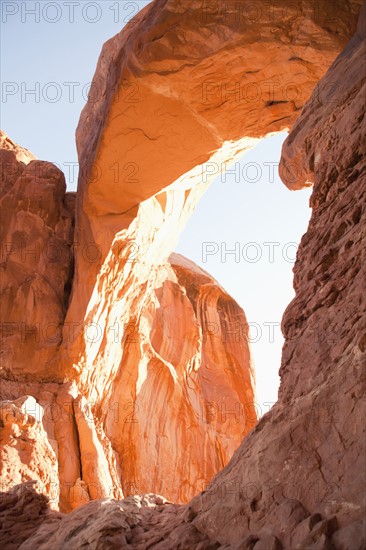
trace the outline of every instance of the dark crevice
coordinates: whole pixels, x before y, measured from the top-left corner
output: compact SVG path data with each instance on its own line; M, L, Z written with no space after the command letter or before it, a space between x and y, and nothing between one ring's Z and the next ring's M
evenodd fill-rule
M268 107L279 104L285 104L290 103L286 100L268 100L270 101L266 101L265 106Z
M73 414L72 419L73 426L75 433L77 449L77 457L79 465L80 480L83 480L82 464L80 448L80 439L78 427L76 417L76 413L74 403L74 401L72 401L72 410Z

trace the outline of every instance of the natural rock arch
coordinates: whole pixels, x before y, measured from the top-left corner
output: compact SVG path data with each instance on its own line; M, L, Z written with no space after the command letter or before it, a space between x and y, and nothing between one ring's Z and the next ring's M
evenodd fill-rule
M215 316L220 308L233 315L244 315L208 275L178 257L168 259L183 225L210 181L202 181L202 165L207 162L229 162L263 136L291 127L315 85L355 29L360 2L323 2L314 6L313 2L277 2L265 13L261 3L256 4L261 21L249 18L243 2L208 3L204 12L201 2L158 0L139 14L122 32L105 45L97 69L93 93L81 117L77 135L81 170L76 209L76 269L61 350L39 375L45 381L67 381L55 399L68 413L68 423L57 425L57 441L71 440L72 453L79 461L92 498L109 494L108 483L115 484L114 496L121 496L113 450L120 456L122 484L135 478L136 471L147 475L139 489L168 492L163 480L171 465L163 442L155 460L160 469L150 484L149 452L137 453L152 438L146 429L127 434L116 421L116 404L134 403L144 383L149 391L141 395L141 426L146 428L152 412L147 408L156 389L155 380L163 381L165 395L170 397L174 375L168 363L173 350L159 336L159 323L164 322L167 330L177 327L176 319L164 311L165 297L192 314L188 327L200 326L202 334L191 342L199 344L197 368L206 352L203 343L213 347L209 334L203 339L205 303ZM266 417L249 438L250 453L259 457L257 461L245 455L245 472L258 471L249 483L261 482L260 492L244 505L243 516L258 511L262 488L271 481L269 453L282 457L292 449L297 458L306 451L292 443L290 431L280 423L283 413L281 402L272 415L281 428L278 434ZM249 447L245 446L218 480L211 495L194 499L192 516L203 510L196 523L200 531L223 541L226 519L220 517L220 493L241 481L242 457ZM172 418L178 420L182 395L200 380L192 363L189 373L181 372L183 384L173 386L179 398L164 401L156 416L161 436ZM241 387L240 403L251 403L252 393L249 356L245 337L237 354L246 354L247 369L238 368L234 385L229 376L217 387L220 394L224 385L233 398ZM223 465L214 461L222 454L223 428L216 423L210 443L220 438L219 452L212 453L204 482ZM78 485L80 469L70 467L65 449L61 449L60 479ZM297 369L290 382L281 389L285 401L303 394ZM313 105L327 101L333 92L328 78L313 97ZM284 517L295 514L298 519L306 516L302 506L314 509L306 495ZM278 497L265 494L261 506L272 513L276 522ZM189 484L181 499L186 499L196 491L197 473L184 472ZM283 327L288 338L301 329L288 313ZM283 374L297 353L290 344L284 349ZM93 324L102 330L102 339L86 338L84 328ZM195 433L193 416L189 420L194 442L209 430L201 424ZM302 137L302 120L292 133L295 147L289 149L287 162L296 149L296 136ZM142 344L138 353L130 346L128 326ZM92 403L93 413L89 422L79 392ZM264 429L269 443L266 460L258 433ZM322 467L309 449L315 470L314 479L318 484ZM241 532L225 535L231 542L249 531L246 524ZM298 188L307 182L305 177L288 182L289 187ZM233 517L237 516L235 491L229 496ZM313 410L302 403L304 413L310 423ZM306 172L311 173L318 159L315 152ZM61 494L65 508L71 504L68 493ZM103 487L102 495L92 488L96 480ZM90 467L85 458L89 452L96 458ZM181 436L176 455L185 447L185 440ZM180 456L180 463L192 461L192 455ZM205 519L205 511L213 508L212 519ZM322 359L329 353L329 345L321 349ZM205 390L213 385L199 386L204 402ZM305 305L295 301L293 308L301 310ZM252 529L262 527L259 515ZM129 401L119 392L127 390L131 396ZM183 482L178 477L172 495ZM70 327L75 328L76 338L69 336ZM253 420L253 406L246 417ZM140 412L123 409L125 415ZM94 257L89 256L90 249L98 251ZM231 469L235 475L225 479ZM299 139L301 152L305 144ZM332 254L327 265L335 261ZM156 354L162 358L156 365ZM252 426L248 420L245 432ZM260 97L249 95L254 90ZM329 21L330 5L333 20Z
M92 317L93 299L91 295L102 283L101 266L111 252L115 262L123 266L128 258L139 264L140 276L129 271L118 281L118 292L126 295L124 279L136 277L144 283L152 265L160 265L169 255L190 213L210 182L209 171L202 178L202 171L208 161L228 164L263 137L291 127L316 84L355 29L361 1L301 3L285 0L267 6L259 2L214 2L157 0L143 10L117 35L104 45L98 64L89 100L81 116L77 132L80 173L77 202L76 243L81 252L76 254L76 271L67 322ZM331 101L332 88L318 89L319 101ZM308 183L297 181L296 174L287 181L289 188L300 188ZM96 250L87 258L89 245ZM70 350L73 360L79 355Z
M95 410L120 457L130 445L113 424L113 403L126 404L129 400L120 387L131 387L131 372L133 388L152 387L142 401L140 423L147 414L146 405L154 388L151 367L142 366L152 352L169 361L159 341L143 350L153 319L145 314L155 302L150 297L161 284L161 272L170 270L168 258L189 216L214 176L202 178L205 163L230 163L264 136L291 127L317 82L353 32L358 14L360 2L332 2L331 17L328 3L282 1L266 7L260 2L250 4L256 8L255 18L238 2L210 3L158 0L146 8L117 35L105 44L98 63L90 100L83 111L77 131L80 174L76 212L76 267L70 306L67 315L59 370L70 379L75 378L82 393L96 403ZM126 325L132 326L141 343L138 355L124 342ZM102 337L96 342L86 342L83 324L101 327ZM130 452L136 462L144 437L135 430L127 441L141 441ZM147 467L144 461L128 473L122 468L128 479L135 479ZM193 371L199 394L217 402L201 385ZM249 377L244 383L247 394L238 401L251 403ZM319 101L327 101L332 90L319 88ZM98 252L95 263L84 256L91 246ZM169 444L167 440L156 460L164 463ZM165 330L175 332L173 320L165 315ZM70 344L67 338L70 325L78 327ZM299 188L306 183L294 179L287 184L291 188ZM169 395L170 373L165 381L165 395ZM177 417L175 404L165 417ZM183 382L183 394L189 390L189 379ZM248 419L254 416L253 404L249 406ZM169 491L164 483L158 486L160 492ZM203 436L206 427L202 426L196 431ZM143 481L142 490L148 490L148 482ZM130 400L135 402L136 388ZM165 396L163 408L169 407Z

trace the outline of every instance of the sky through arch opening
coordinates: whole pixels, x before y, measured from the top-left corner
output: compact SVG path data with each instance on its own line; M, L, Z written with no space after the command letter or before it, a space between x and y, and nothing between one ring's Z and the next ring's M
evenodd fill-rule
M294 296L292 270L298 245L307 228L311 212L309 205L311 187L298 192L290 192L279 178L278 167L282 144L287 134L282 132L264 139L246 153L223 174L219 174L201 199L180 238L176 250L194 261L213 276L239 304L243 308L249 322L252 355L256 374L256 394L258 414L262 415L276 402L279 385L278 371L280 366L283 339L280 326L283 312Z

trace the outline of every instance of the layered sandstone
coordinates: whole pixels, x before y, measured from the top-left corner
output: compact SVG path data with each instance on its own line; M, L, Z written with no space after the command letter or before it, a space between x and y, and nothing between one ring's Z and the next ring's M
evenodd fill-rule
M249 74L268 74L272 54L282 84L288 84L295 61L305 99L312 86L310 76L317 80L353 27L359 2L322 3L328 17L331 4L333 23L313 17L310 3L302 2L300 15L293 2L279 2L274 8L289 16L254 29L211 11L215 24L206 23L203 44L196 25L199 3L157 1L105 47L97 71L105 87L104 97L86 107L79 129L79 149L82 168L77 208L77 240L80 251L91 245L98 250L98 261L88 263L89 256L78 251L76 276L64 331L62 355L55 353L61 374L71 379L63 384L33 384L23 379L17 386L7 380L6 391L35 395L41 405L47 390L66 414L68 422L49 421L44 429L55 434L58 448L60 480L65 510L72 508L69 487L82 487L87 499L119 495L123 484L134 482L138 491L148 492L147 485L164 489L164 475L171 485L170 469L172 462L180 480L174 487L188 490L176 499L186 499L201 474L210 476L233 450L226 430L238 437L251 427L252 414L244 414L253 398L244 313L210 276L180 257L168 257L183 224L210 180L203 181L201 164L209 159L233 159L253 140L293 122L297 111L289 113L289 102L234 106L226 102L200 112L196 86L186 87L188 73L192 83L211 74L235 75L247 58L251 60ZM364 455L364 340L361 336L364 311L365 167L364 160L365 32L361 22L357 33L315 89L283 148L283 180L291 189L314 183L312 219L300 246L295 269L295 298L284 314L283 329L286 340L282 358L280 400L248 435L229 463L188 506L173 505L156 496L131 497L119 502L109 499L92 502L66 516L48 510L45 499L28 485L16 487L3 496L3 542L16 548L78 548L85 547L234 549L329 548L356 550L364 548ZM140 185L127 186L117 194L107 169L122 156L135 168L136 158L142 159ZM122 92L137 88L155 112L160 136L149 134L155 119L142 115L143 104L125 108ZM184 150L186 111L202 129L193 132L192 145L183 160L173 152ZM226 426L221 413L238 398L240 422ZM182 126L173 125L168 144L163 118L182 116ZM211 455L197 456L194 445L203 438ZM89 170L94 154L104 180L93 177ZM102 338L85 337L85 326L102 329ZM239 319L244 337L238 339L228 326ZM76 336L65 343L65 331L73 321L77 327ZM169 454L165 439L185 453ZM143 152L151 154L149 178ZM159 156L159 139L164 149L163 162ZM253 120L266 108L256 128ZM113 495L108 495L108 484L112 483ZM16 530L14 516L23 529Z

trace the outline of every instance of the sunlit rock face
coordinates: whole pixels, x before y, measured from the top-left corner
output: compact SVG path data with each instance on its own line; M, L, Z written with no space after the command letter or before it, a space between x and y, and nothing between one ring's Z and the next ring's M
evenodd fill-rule
M99 308L111 311L110 318L116 319L107 334L111 340L99 351L100 343L86 334L88 364L72 382L62 385L62 369L66 355L58 353L62 325L68 301L68 287L72 273L73 250L78 253L77 243L70 247L73 227L72 202L74 195L66 194L63 175L54 165L36 160L4 135L3 147L4 193L2 200L2 250L4 254L2 289L3 375L2 396L13 399L30 392L47 411L43 424L50 441L55 444L59 460L53 465L60 478L60 487L53 492L52 503L68 511L89 500L111 496L123 498L122 486L126 494L153 490L162 492L172 499L186 501L207 484L214 474L225 465L244 436L255 425L254 383L248 341L248 327L243 311L212 278L190 262L176 255L171 256L170 262L141 264L133 255L143 245L154 258L154 243L145 242L145 233L120 252L128 256L124 271L110 254L111 269L100 274L102 285L96 297ZM162 234L156 245L156 249L162 246L184 211L189 212L207 186L206 182L199 188L166 191L143 206L135 223L138 229L147 217L153 233L161 223ZM171 217L165 228L161 204L170 209ZM14 477L14 484L4 480L4 488L28 479ZM71 329L66 342L71 341L73 324L66 324L64 331ZM3 442L4 457L11 446L7 440ZM124 292L128 295L122 302L115 297ZM100 320L94 326L100 331Z
M285 312L282 323L285 342L282 358L279 400L270 413L264 416L240 447L227 467L216 476L209 492L197 496L190 504L194 526L212 539L235 548L251 548L258 540L258 548L330 548L360 550L365 547L365 422L365 338L364 334L365 302L365 214L366 180L365 152L366 36L366 7L365 3L357 32L320 82L304 108L283 146L281 171L284 182L291 188L314 182L311 204L313 209L309 227L300 244L294 271L295 297ZM286 177L286 164L297 162L298 178L290 180Z
M285 185L299 187L309 180L315 182L311 202L313 210L308 230L301 241L295 266L295 298L285 312L282 324L285 340L282 358L279 400L270 413L264 416L240 447L227 467L215 477L209 491L196 497L189 505L193 526L227 548L226 543L231 548L331 548L357 550L365 547L365 414L365 338L364 334L365 302L365 209L366 187L365 153L366 35L366 7L365 3L357 32L320 82L286 140L282 152L282 174ZM288 181L285 169L289 162L298 162L298 180ZM332 88L331 97L325 92Z
M244 313L231 297L209 275L181 256L173 254L167 263L160 266L155 275L153 288L146 290L146 304L139 319L130 326L123 350L125 368L119 370L113 382L113 390L105 418L105 430L120 459L123 486L125 494L146 492L152 485L155 491L179 502L187 501L194 492L205 487L216 472L224 466L237 448L238 443L254 425L256 420L253 392L253 380L248 342L248 326Z
M2 197L9 190L23 171L25 167L30 161L35 160L34 154L15 143L0 129L0 157L1 179L1 187L0 192Z
M205 316L198 320L192 313L190 300L174 295L174 306L182 311L179 331L173 314L168 316L165 301L170 304L174 278L167 261L195 206L217 173L237 160L243 152L263 137L292 125L316 83L348 39L356 24L358 2L331 8L337 24L329 22L329 3L314 11L313 3L303 3L301 10L291 2L278 3L270 14L260 12L259 21L249 22L237 3L225 3L227 14L197 2L169 2L156 0L104 46L97 66L92 97L82 113L77 132L80 173L77 207L75 275L60 357L60 370L70 380L75 380L80 392L94 404L92 408L117 452L124 492L153 490L177 501L185 500L225 462L242 435L252 426L250 408L254 398L247 383L235 382L231 370L238 372L238 351L231 352L232 342L222 333L219 353L200 343L200 330L205 330ZM208 406L221 411L222 399L235 404L244 424L239 425L231 414L230 433L222 437L223 426L208 426L202 411ZM209 353L221 382L203 376ZM242 379L250 379L249 354L241 352ZM205 459L197 459L194 441L203 440ZM175 350L169 335L176 333L186 344ZM200 380L193 400L192 375ZM217 315L210 304L210 313L218 326ZM179 473L179 482L171 471L172 463ZM228 324L235 321L230 309ZM218 394L225 385L224 399ZM159 403L152 407L159 393Z
M255 424L254 381L248 342L248 325L243 311L215 280L188 260L175 254L160 264L154 261L178 222L182 224L208 183L188 191L191 174L182 180L182 190L171 189L145 202L134 222L135 241L125 244L126 232L117 235L116 243L99 275L92 312L96 310L98 322L91 323L85 335L87 361L69 381L65 381L63 368L69 358L64 349L59 353L61 330L68 302L73 263L73 252L80 254L77 241L71 249L74 194L66 194L63 174L52 164L38 161L4 135L3 150L4 195L1 201L2 217L2 250L4 254L2 285L2 397L11 401L28 394L46 412L39 424L58 458L51 464L60 482L50 496L53 506L67 512L91 500L106 497L120 498L131 493L158 491L177 501L187 501L211 479L229 460L242 439ZM35 456L31 448L12 464L12 435L2 441L3 470L0 479L5 489L33 477L11 475L21 459L30 472L46 469L40 452ZM73 324L65 322L66 344L73 343ZM123 270L113 255L116 248L127 258ZM138 228L149 225L156 242L148 239ZM90 336L92 329L105 331L106 342ZM148 260L142 263L135 252L145 246ZM162 205L172 215L165 225ZM34 473L33 478L44 485L42 477ZM103 327L100 313L107 316ZM20 432L14 442L23 441ZM155 235L161 223L161 236Z
M96 300L96 279L99 286L106 275L108 254L121 272L126 267L128 244L135 243L129 257L139 262L139 273L128 275L145 283L147 277L141 266L149 273L151 266L163 263L173 250L179 235L195 205L214 175L263 136L291 127L314 87L351 35L356 25L360 2L319 2L315 7L312 1L302 2L300 8L295 2L283 0L264 7L262 2L251 2L249 7L237 2L204 2L193 0L157 0L142 11L117 35L104 45L97 67L90 99L82 113L77 132L77 143L81 172L78 191L76 240L81 251L77 254L74 288L67 321L78 323L81 334L84 319L99 320L90 314ZM84 344L77 339L71 362L88 363L82 355ZM119 285L120 290L127 279L127 273Z
M364 510L362 487L364 444L362 409L364 340L359 339L361 315L364 310L361 254L365 173L361 139L364 35L362 28L318 85L290 135L283 151L283 179L290 188L304 187L314 180L313 213L309 229L301 242L295 272L296 297L284 315L283 328L286 339L282 362L280 398L274 409L257 424L226 466L188 506L173 505L154 495L114 501L131 492L160 491L175 501L185 501L226 462L238 442L254 423L253 388L245 317L241 309L210 276L182 257L171 255L180 232L222 161L232 162L260 137L292 125L314 86L354 30L360 2L323 2L315 13L313 3L276 2L268 22L242 23L233 3L225 18L212 5L203 13L201 2L156 1L104 47L96 73L100 96L84 109L78 131L78 146L81 164L75 245L76 271L60 349L53 352L58 370L42 383L31 383L19 371L4 383L6 395L33 395L41 406L53 405L42 423L58 459L61 509L69 511L87 500L102 498L65 516L48 510L44 497L25 484L2 496L3 543L23 548L153 548L157 549L326 548L357 550L365 546L361 521ZM256 85L279 78L278 95L233 102L221 96L222 84L231 83L238 77ZM283 101L283 89L296 81L303 96ZM321 94L331 86L332 104ZM325 328L338 335L323 338ZM42 360L34 368L46 371ZM298 171L288 168L294 160Z

